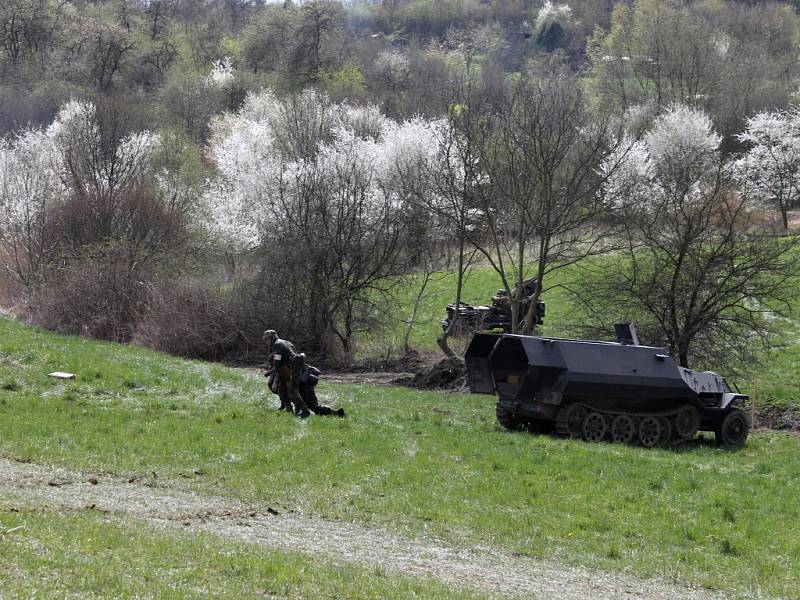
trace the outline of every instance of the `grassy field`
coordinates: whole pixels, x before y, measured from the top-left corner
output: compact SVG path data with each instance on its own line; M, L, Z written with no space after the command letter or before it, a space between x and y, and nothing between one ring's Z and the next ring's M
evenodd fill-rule
M90 511L64 515L36 512L12 512L0 510L0 532L12 531L0 537L0 558L5 566L0 571L0 593L3 597L84 598L92 596L108 598L329 598L371 599L376 598L476 598L468 592L450 590L433 582L389 574L379 568L360 568L350 565L336 565L303 555L266 550L205 534L188 534L150 529L135 522L121 524Z
M446 306L454 301L455 275L451 273L435 274L428 284L419 306L416 320L409 339L412 347L428 351L438 351L436 339L441 333L440 320L444 318ZM396 348L401 348L406 326L405 320L409 318L415 297L419 289L414 281L396 290L397 303L399 307L395 312L391 327L381 331L364 345L368 350L377 349L380 353L387 344ZM472 269L465 281L461 301L474 305L486 305L491 303L491 297L503 286L494 269L483 267ZM547 302L547 317L541 331L548 335L564 335L567 327L573 323L567 292L558 286L544 293L543 300ZM559 279L554 278L554 284L570 276L566 273Z
M800 301L794 311L797 318L781 320L782 335L777 339L775 349L761 359L761 364L748 370L735 381L744 392L750 392L756 387L757 401L760 406L797 411L800 421ZM432 279L421 302L415 326L409 341L413 347L429 351L438 350L435 339L441 332L440 320L444 317L446 305L452 301L455 277L451 274L443 274ZM568 281L575 275L566 269L549 280L551 288L542 295L547 307L545 323L539 330L542 335L569 336L582 321L581 312L571 304L569 293L557 284ZM475 305L488 304L493 294L502 286L495 272L488 268L476 268L471 273L464 286L464 302ZM395 318L395 325L374 338L366 348L381 351L388 345L401 349L404 330L403 319L408 318L415 290L410 286L398 292L403 308ZM459 340L452 344L459 351Z
M275 410L277 404L256 373L172 358L142 349L58 336L0 318L0 454L7 457L117 474L171 477L208 493L264 502L329 518L379 525L400 533L436 535L455 545L486 544L523 555L554 558L565 563L685 581L735 593L800 597L800 438L791 434L764 433L753 436L744 450L731 454L701 440L675 451L642 449L508 433L495 425L492 397L425 393L405 389L321 385L323 401L348 409L349 419L301 421ZM51 559L11 553L9 558L18 570L47 569ZM182 545L207 543L199 539L153 540L153 552L178 552ZM73 547L85 515L58 524ZM74 382L55 381L45 375L55 369L77 373ZM45 535L49 524L41 522L31 534ZM408 583L389 581L386 590L400 589ZM286 578L298 575L287 567Z

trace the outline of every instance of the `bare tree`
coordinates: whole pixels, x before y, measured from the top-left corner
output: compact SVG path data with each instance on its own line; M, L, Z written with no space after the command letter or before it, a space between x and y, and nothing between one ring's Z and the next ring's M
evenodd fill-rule
M115 23L109 23L99 18L81 15L69 22L63 33L62 45L64 66L87 83L93 85L99 92L107 92L114 89L118 75L131 61L137 46L136 38L125 26Z
M470 26L465 29L449 29L445 38L444 49L458 58L457 68L451 77L449 94L451 101L447 117L436 122L429 128L431 144L435 147L434 153L402 178L410 184L414 206L432 218L432 235L443 239L455 247L455 270L454 301L456 306L461 305L464 282L477 250L471 242L477 230L483 229L477 214L479 206L479 188L484 176L479 167L484 132L479 125L486 117L488 95L479 80L475 60L478 54L496 52L504 46L496 30L486 26ZM448 340L460 329L459 314L456 310L446 328L437 339L437 344L448 357L455 357Z
M36 51L49 43L52 32L52 20L59 18L60 6L55 9L49 7L47 0L5 0L0 7L0 48L11 63L15 66L26 53Z
M294 70L305 73L312 79L331 62L333 53L329 52L340 36L343 30L345 22L344 10L340 2L329 0L311 0L302 4L299 9L299 15L294 32L295 42L291 58L291 64Z
M421 255L412 268L411 272L405 276L405 280L415 291L411 304L411 312L405 320L405 328L403 338L403 350L407 355L413 351L411 344L411 336L414 328L418 322L420 308L431 283L446 278L452 264L449 245L445 245L444 248L438 248L437 240L428 238L424 243L421 239L416 247L421 250Z
M592 116L578 81L557 70L541 76L527 74L512 90L507 100L491 118L476 122L483 133L477 136L483 139L480 168L485 172L485 179L478 188L484 227L471 234L471 240L497 272L510 299L513 332L531 333L536 327L535 309L544 288L547 276L564 267L609 249L603 242L607 232L598 226L607 206L599 193L604 179L596 169L613 151L613 120L603 114ZM523 303L529 307L524 315L519 312Z
M264 7L252 23L247 26L243 34L243 56L247 65L255 73L262 71L279 71L285 68L285 63L289 48L295 40L294 33L297 26L297 10L292 6L269 5Z
M455 279L453 297L456 306L461 303L465 278L476 251L470 244L470 228L474 226L475 215L477 176L475 168L478 160L474 128L464 127L475 113L467 106L459 105L453 107L448 118L440 120L426 127L426 133L419 136L420 142L432 147L432 153L424 160L410 164L398 165L401 180L405 185L413 208L427 217L428 230L426 235L433 240L439 240L455 249L454 269ZM457 312L436 342L447 356L455 356L447 341L456 332L459 325Z

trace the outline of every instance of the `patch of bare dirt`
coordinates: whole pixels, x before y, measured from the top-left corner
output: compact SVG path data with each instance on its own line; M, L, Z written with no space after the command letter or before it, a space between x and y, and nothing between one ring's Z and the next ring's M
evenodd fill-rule
M755 423L758 428L777 430L786 430L796 432L800 432L800 413L796 408L786 407L764 406L758 409L755 418Z
M401 386L406 385L415 377L415 373L393 372L336 372L332 373L324 373L322 377L326 381L339 384L358 384L388 386Z
M443 359L416 374L410 385L418 389L456 391L463 391L465 386L466 368L463 360L456 357L452 357Z
M348 562L414 576L431 577L448 585L473 589L492 596L511 596L561 599L608 598L687 599L723 598L723 595L658 579L645 580L618 573L593 572L538 559L511 555L489 547L456 548L434 539L411 539L383 530L346 522L323 520L309 515L283 512L267 505L249 504L226 498L204 496L182 488L178 482L163 482L154 477L123 479L106 475L82 473L0 458L0 502L7 507L58 511L69 510L96 510L123 521L132 517L164 529L175 527L190 531L202 531L271 548L315 554L337 563Z
M393 361L378 360L374 359L360 361L347 369L323 373L323 379L332 383L404 386L426 390L435 390L456 392L465 390L465 366L463 360L455 357L442 359L440 354L422 353L412 349L402 357Z

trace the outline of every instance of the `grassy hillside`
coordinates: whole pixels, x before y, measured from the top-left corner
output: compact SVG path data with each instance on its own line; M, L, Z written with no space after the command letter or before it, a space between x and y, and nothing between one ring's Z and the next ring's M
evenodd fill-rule
M796 318L780 321L782 332L772 352L761 357L761 363L747 370L735 381L743 391L751 392L755 385L758 406L776 410L790 409L794 412L800 411L800 301L795 310ZM445 308L452 300L454 292L454 274L443 274L432 279L424 294L410 340L413 347L429 351L437 351L436 338L441 332L440 320L445 316ZM566 336L583 321L580 310L571 304L569 294L557 284L569 280L573 275L567 269L549 281L550 289L542 295L547 305L545 324L540 330L543 335ZM394 326L376 336L367 344L365 348L382 348L387 345L401 349L405 325L402 321L410 315L416 289L409 285L398 294L400 307L396 312ZM464 287L464 302L477 305L490 303L491 296L502 286L495 272L488 268L478 268L471 273ZM455 340L454 347L465 346L466 341Z
M274 505L328 518L380 525L402 533L436 535L455 545L489 545L522 555L546 557L572 564L686 581L732 592L792 597L800 594L800 437L769 432L755 435L741 452L729 453L701 440L674 451L599 445L506 432L495 424L492 397L433 394L403 389L321 385L323 400L348 409L349 419L301 421L276 411L277 404L256 373L163 356L143 349L58 336L0 318L0 456L129 476L158 476L160 482L177 478L201 491ZM6 561L27 572L45 569L51 558L7 551ZM72 548L84 527L94 527L91 517L79 515L58 524ZM164 540L163 553L177 552L203 540ZM73 382L54 381L45 375L55 369L77 373ZM29 536L46 538L48 523L37 519ZM10 528L19 516L0 514L3 525ZM403 582L385 582L386 589L402 589ZM199 558L192 561L192 568L203 568ZM162 553L158 543L149 552Z

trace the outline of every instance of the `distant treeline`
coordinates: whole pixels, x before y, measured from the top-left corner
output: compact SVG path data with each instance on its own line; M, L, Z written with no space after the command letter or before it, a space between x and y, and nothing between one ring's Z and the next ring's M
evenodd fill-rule
M567 2L532 0L405 0L342 3L328 0L269 2L242 0L118 0L87 2L82 0L4 0L0 6L0 136L25 125L49 123L63 102L118 94L139 108L140 117L150 128L174 128L200 144L206 139L208 121L215 112L240 107L247 92L265 87L292 92L312 85L338 100L371 101L392 117L441 114L446 110L455 57L471 57L489 80L516 76L526 64L554 58L591 79L599 101L610 97L624 107L645 99L692 101L709 111L724 132L735 132L750 111L785 105L796 91L799 20L792 2L643 0L616 3L611 0L574 0ZM221 95L203 84L214 62L230 60L238 74Z

